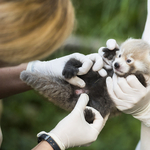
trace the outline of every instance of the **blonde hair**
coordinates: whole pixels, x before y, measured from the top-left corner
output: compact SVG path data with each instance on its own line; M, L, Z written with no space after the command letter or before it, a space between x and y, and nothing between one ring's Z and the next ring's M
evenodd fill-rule
M72 4L69 0L12 0L8 2L8 0L2 0L0 3L0 62L10 63L14 64L19 63L26 62L37 59L41 59L49 55L61 45L65 39L69 36L73 29L74 23L74 10Z

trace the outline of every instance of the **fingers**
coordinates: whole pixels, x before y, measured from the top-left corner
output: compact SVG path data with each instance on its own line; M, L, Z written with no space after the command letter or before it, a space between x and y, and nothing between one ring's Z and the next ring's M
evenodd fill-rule
M89 96L88 95L84 93L85 94L81 94L76 105L74 109L79 109L77 110L83 111L85 108L89 100Z
M141 95L140 90L141 92L145 91L141 88L141 83L139 86L139 82L138 79L134 76L128 79L128 81L124 78L117 77L116 75L113 75L113 81L109 76L106 80L107 89L110 96L116 105L116 107L120 110L125 112L125 111L131 109L140 98L139 98ZM136 84L131 86L128 84L132 82L132 81L132 79L134 79L133 83ZM133 88L133 86L134 86L137 88Z
M107 76L107 71L104 69L100 69L102 70L98 71L99 75L103 77Z
M107 90L110 96L113 100L117 99L117 98L113 90L113 82L111 77L107 77L106 80L106 82Z
M80 78L76 76L74 77L73 77L70 79L66 79L66 81L73 85L77 86L81 88L85 87L85 82Z
M87 55L88 58L94 62L95 62L93 66L93 71L100 71L98 70L102 69L103 65L103 60L101 56L99 54L95 53L93 54Z
M108 39L110 40L107 40L106 44L108 49L112 50L116 48L120 48L119 47L116 41L117 40L112 39Z
M115 73L113 76L113 84L114 92L117 98L122 99L124 98L124 94L122 90L118 84L117 77L117 76Z
M104 77L108 74L107 73L105 69L102 69L104 64L102 57L98 54L96 53L88 55L87 56L88 58L94 62L95 62L92 69L94 70L92 71L99 71L97 72L101 75L100 76Z
M127 82L126 78L121 77L117 77L115 74L113 77L113 79L115 79L114 83L115 81L117 85L125 95L125 93L129 94L133 94L133 90L134 91L132 87L131 87L129 83L131 82Z
M103 53L104 55L103 49L106 47L100 47L98 51L98 53L103 59Z
M78 75L82 75L87 73L90 69L93 63L91 62L93 61L88 60L86 61L82 61L83 64L82 65L79 69Z
M125 105L124 104L124 102L121 98L120 100L116 94L117 92L116 89L117 91L116 87L114 90L114 84L113 86L114 83L111 77L107 77L106 80L107 90L114 103L116 104L116 107L121 106Z
M82 65L79 69L78 75L82 75L87 73L90 69L93 64L93 62L88 58L84 55L79 53L75 53L71 56L73 56L73 58L75 58L81 62L82 64Z
M129 75L126 79L131 88L140 89L146 88L139 82L139 80L135 77L137 76L131 75Z

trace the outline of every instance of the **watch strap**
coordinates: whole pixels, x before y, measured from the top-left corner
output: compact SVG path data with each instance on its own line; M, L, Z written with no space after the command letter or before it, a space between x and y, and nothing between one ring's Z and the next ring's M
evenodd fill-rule
M52 137L46 134L43 134L39 136L38 139L38 143L39 143L44 140L48 142L54 150L61 150L57 143L56 143Z

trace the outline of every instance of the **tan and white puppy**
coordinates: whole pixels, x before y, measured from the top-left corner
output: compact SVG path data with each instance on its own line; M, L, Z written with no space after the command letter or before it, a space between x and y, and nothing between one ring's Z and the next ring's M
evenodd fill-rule
M125 77L130 74L134 74L136 73L146 75L150 75L150 46L148 43L141 39L128 39L122 44L113 63L113 69L115 73L119 76L121 76Z

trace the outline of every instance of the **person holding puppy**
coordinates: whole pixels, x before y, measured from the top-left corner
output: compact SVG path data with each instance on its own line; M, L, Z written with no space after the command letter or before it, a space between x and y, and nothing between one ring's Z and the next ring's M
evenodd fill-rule
M139 142L136 148L136 150L149 150L150 148L150 143L149 145L150 139L150 80L148 76L145 76L146 81L147 83L147 87L144 87L138 80L134 75L129 75L129 76L125 78L121 77L117 77L114 73L113 78L108 77L106 81L107 87L109 94L113 100L119 110L127 114L131 114L132 116L140 121L141 121L141 137ZM142 37L142 39L149 43L150 45L150 0L148 0L147 3L147 9L148 13L144 31ZM110 39L106 42L107 44L107 48L111 50L116 49L114 48L119 48L117 43L115 39ZM103 48L102 46L99 50L99 53L102 57L102 52ZM107 63L109 64L110 63L111 65L111 62ZM104 61L108 61L110 60L106 60Z

